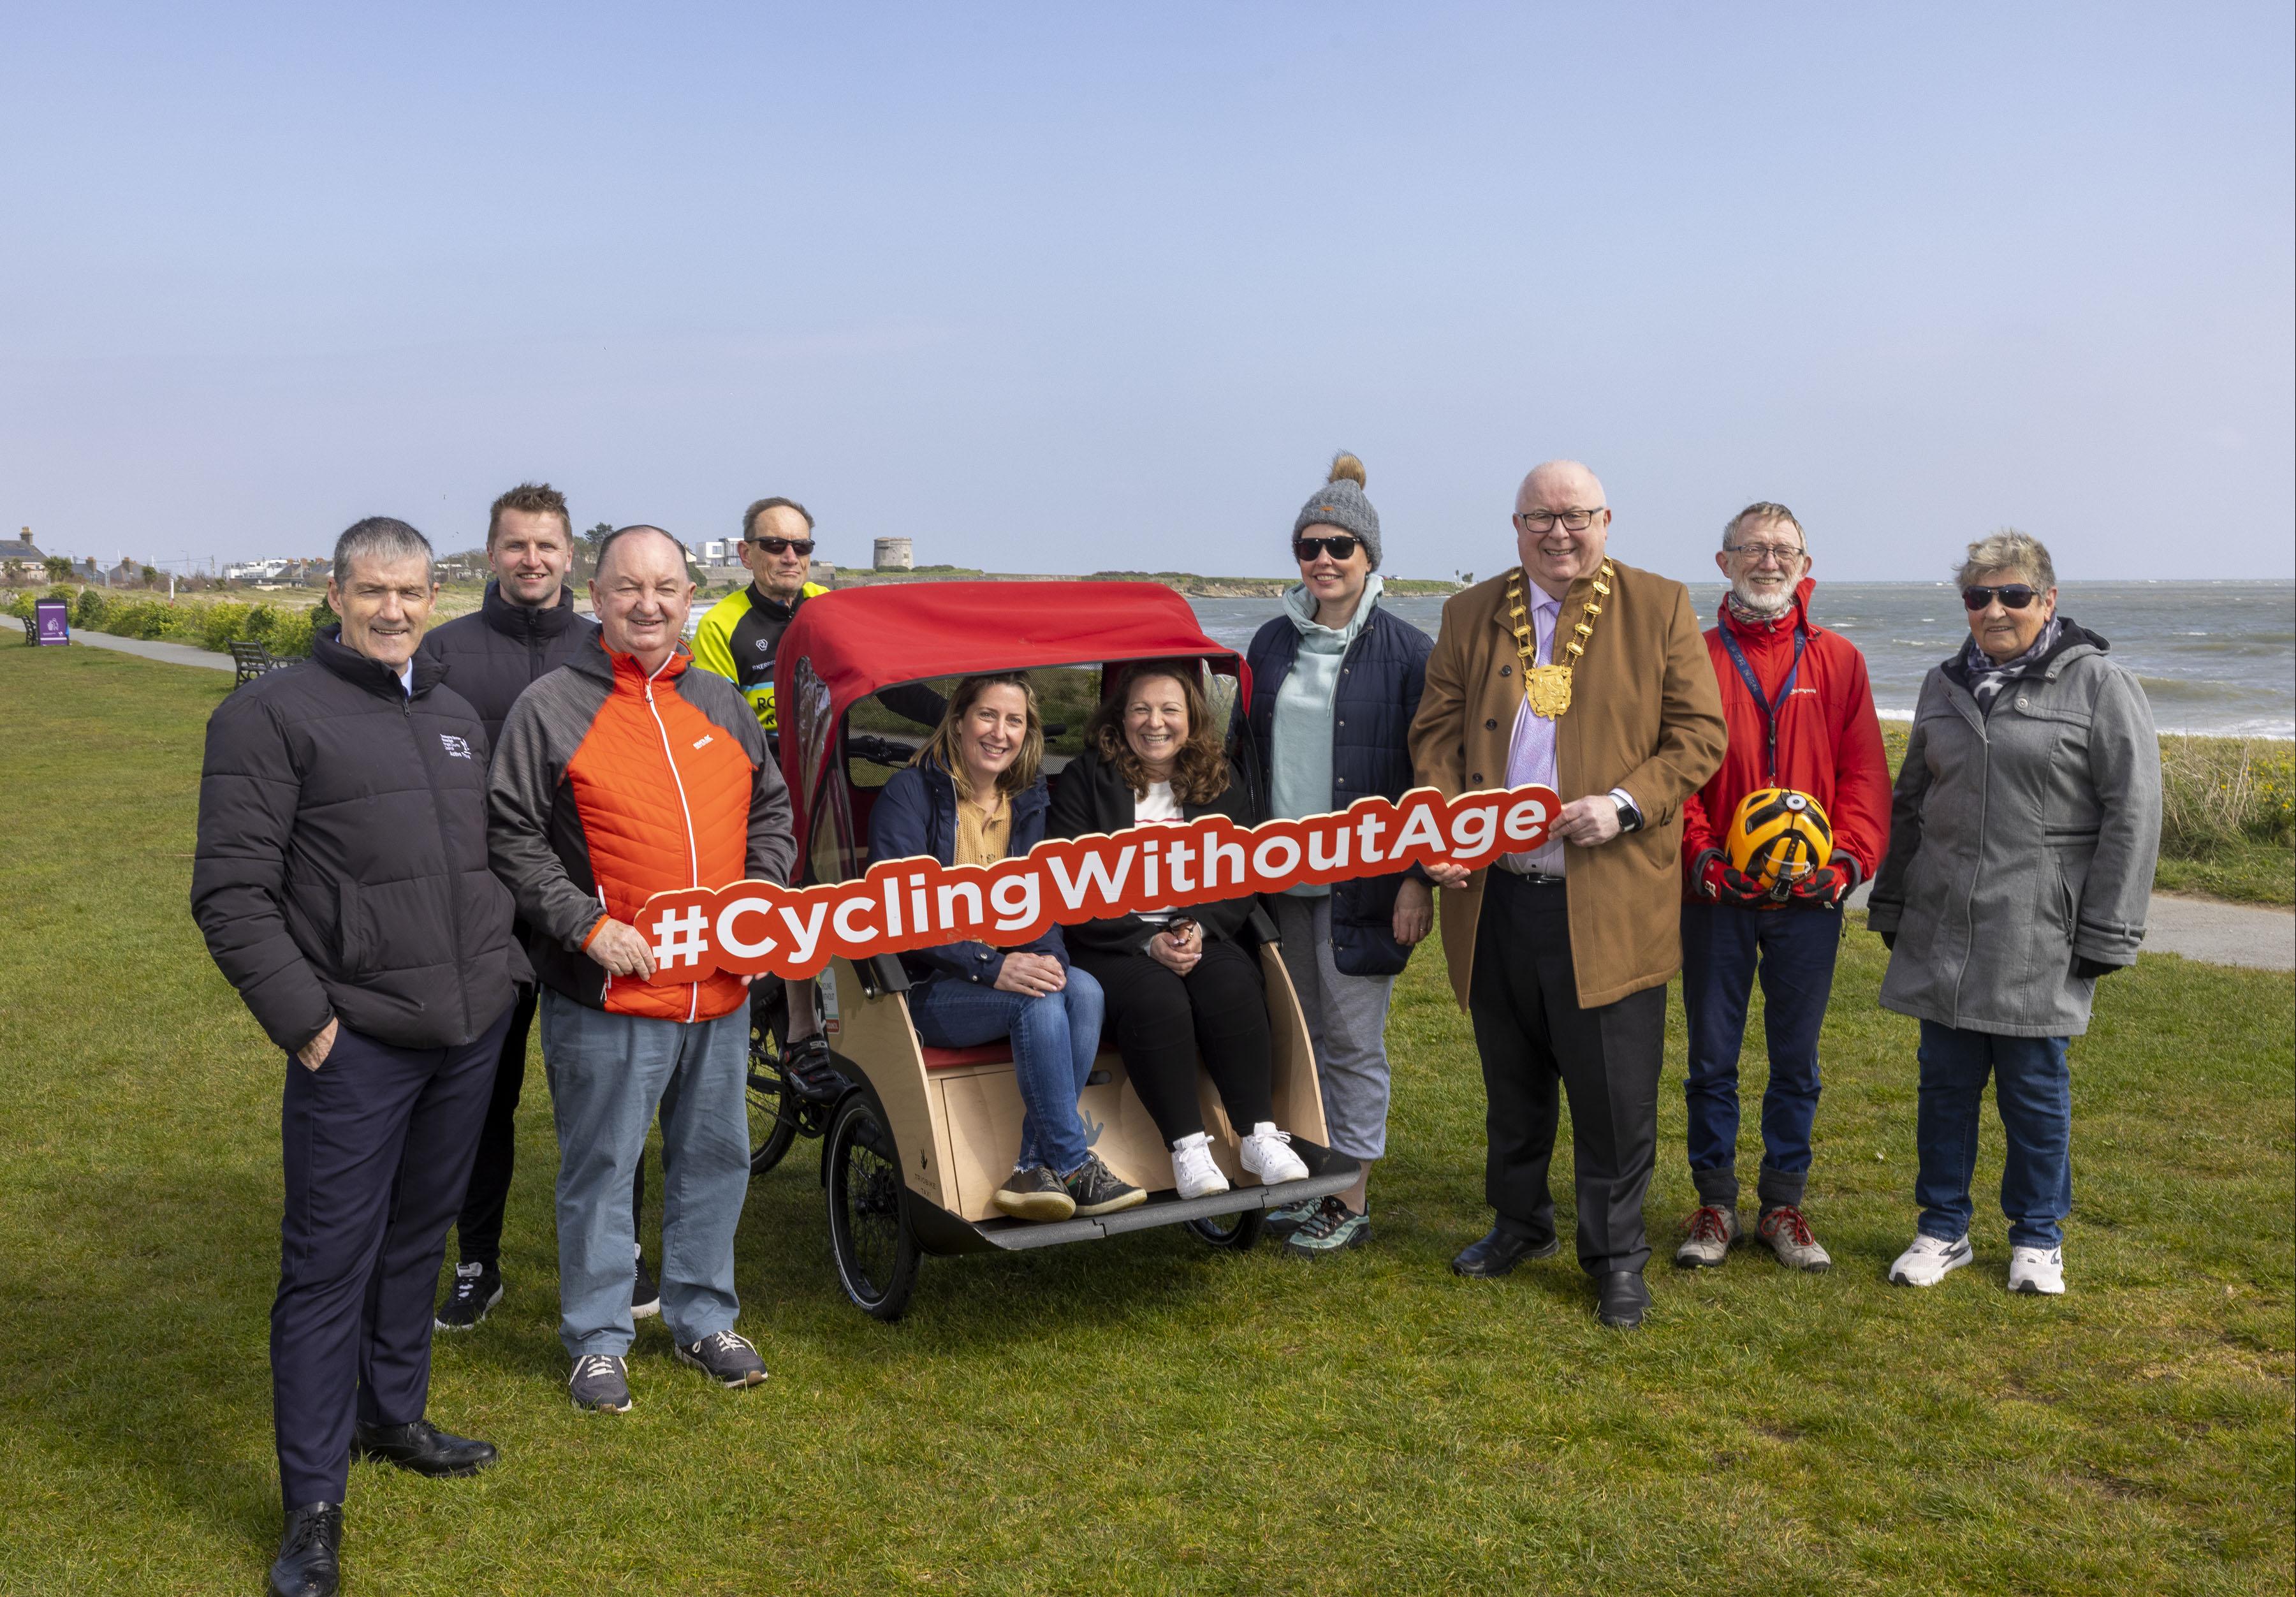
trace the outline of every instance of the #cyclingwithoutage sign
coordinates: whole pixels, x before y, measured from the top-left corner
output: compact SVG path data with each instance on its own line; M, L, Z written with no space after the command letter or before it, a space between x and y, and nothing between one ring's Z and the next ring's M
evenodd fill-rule
M1363 798L1341 812L1244 827L1221 817L1042 843L1027 854L986 866L944 866L928 857L877 861L859 879L797 889L757 880L655 893L635 919L655 959L655 984L692 984L718 971L800 979L818 973L833 956L855 959L966 940L1014 947L1038 937L1047 926L1151 911L1177 902L1212 901L1354 879L1446 862L1478 868L1502 854L1535 849L1545 844L1562 805L1552 788L1529 785L1443 799L1434 789L1414 789L1399 801Z

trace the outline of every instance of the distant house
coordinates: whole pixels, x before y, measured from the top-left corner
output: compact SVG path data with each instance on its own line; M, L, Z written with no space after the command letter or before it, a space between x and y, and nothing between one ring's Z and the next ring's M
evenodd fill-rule
M107 585L118 587L130 587L138 585L142 580L143 565L132 558L123 556L120 561L104 574Z
M12 581L33 580L45 576L45 556L31 541L29 528L24 528L20 538L0 540L0 573Z

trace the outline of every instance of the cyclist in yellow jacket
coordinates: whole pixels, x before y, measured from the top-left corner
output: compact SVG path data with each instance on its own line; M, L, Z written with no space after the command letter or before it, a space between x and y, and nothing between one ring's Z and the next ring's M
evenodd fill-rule
M803 505L783 497L767 497L750 505L743 516L740 559L752 575L752 584L718 601L702 618L692 644L696 665L734 681L758 716L762 729L771 737L778 730L775 703L775 664L780 639L803 602L830 590L810 580L815 522ZM925 728L937 727L945 705L939 696L920 686L890 688L877 696L885 706Z
M691 644L696 667L733 681L756 714L770 745L778 731L775 696L775 659L782 637L802 604L830 590L810 580L815 523L810 513L796 500L776 496L758 499L743 513L740 560L753 576L750 585L717 602L702 618ZM787 984L789 1039L783 1058L783 1071L800 1096L828 1100L842 1089L841 1080L830 1063L813 997L812 982ZM946 705L940 696L922 685L908 685L876 696L886 707L927 728L938 726ZM772 989L761 982L751 990L761 1003Z

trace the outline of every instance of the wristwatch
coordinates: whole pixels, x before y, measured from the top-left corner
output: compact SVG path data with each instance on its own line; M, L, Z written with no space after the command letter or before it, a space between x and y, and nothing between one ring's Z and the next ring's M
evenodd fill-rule
M1645 819L1625 789L1613 787L1609 794L1617 806L1619 821L1622 834L1642 830Z

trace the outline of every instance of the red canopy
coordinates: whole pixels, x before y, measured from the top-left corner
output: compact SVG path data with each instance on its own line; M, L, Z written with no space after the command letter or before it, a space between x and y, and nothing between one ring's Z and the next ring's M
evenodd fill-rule
M775 696L783 773L791 790L802 852L831 733L854 703L888 686L946 676L1171 656L1213 656L1243 669L1236 652L1204 635L1187 600L1170 589L1143 581L949 582L890 584L832 591L803 603L775 650Z

